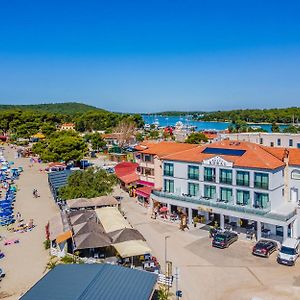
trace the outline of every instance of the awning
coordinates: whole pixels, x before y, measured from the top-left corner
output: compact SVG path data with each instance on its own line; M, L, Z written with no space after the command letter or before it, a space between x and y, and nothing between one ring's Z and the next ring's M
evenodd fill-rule
M67 240L72 237L72 233L71 230L69 230L63 233L58 236L57 235L56 241L57 243L61 243Z
M128 221L124 219L117 207L104 207L95 210L96 213L98 218L103 226L106 233L109 233L118 230L126 228L132 228L132 227L128 222Z
M152 188L147 186L145 186L143 187L137 188L136 190L136 194L143 197L148 198L149 198L150 194L151 194Z
M137 256L148 254L152 253L151 252L151 249L150 249L145 241L139 240L134 240L130 241L127 241L115 244L113 244L113 245L122 258Z
M154 187L154 183L146 181L140 180L139 180L135 183L142 185L150 187Z

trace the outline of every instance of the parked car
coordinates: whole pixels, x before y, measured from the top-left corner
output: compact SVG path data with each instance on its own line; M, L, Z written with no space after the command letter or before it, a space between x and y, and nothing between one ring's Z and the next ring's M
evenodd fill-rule
M254 255L266 257L269 257L273 252L277 250L277 243L274 241L269 240L265 240L261 239L263 240L259 240L253 248L252 253Z
M297 239L292 238L288 238L283 242L277 257L277 262L281 264L293 266L299 256L300 246L300 241Z
M5 271L4 273L3 269L0 268L0 282L2 279L3 278L5 277Z
M0 250L0 259L1 259L5 257L4 253Z
M213 236L212 245L214 247L221 248L223 249L228 247L234 242L238 240L238 236L237 233L229 231L223 231L225 232L220 232L216 233L214 237Z

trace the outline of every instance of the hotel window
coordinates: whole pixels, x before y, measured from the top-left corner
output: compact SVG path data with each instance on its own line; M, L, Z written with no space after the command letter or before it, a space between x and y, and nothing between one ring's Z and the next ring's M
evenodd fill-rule
M268 189L269 187L269 175L264 173L254 173L254 186L255 188Z
M192 196L198 196L199 194L199 184L193 183L188 183L188 194Z
M154 169L148 168L144 168L144 175L148 175L153 176L154 174Z
M204 197L208 198L212 199L210 198L215 198L216 192L216 188L215 186L205 185L204 186Z
M277 140L277 146L281 146L281 139L279 137Z
M274 142L271 142L270 145L272 147L274 147Z
M248 205L250 201L249 202L250 198L250 192L248 191L237 190L237 194L236 203L238 205L240 205L245 206L243 205Z
M236 174L236 185L243 186L249 186L249 185L250 179L249 181L250 176L249 172L245 171L237 171Z
M293 147L293 139L289 139L289 147Z
M222 169L220 169L220 183L228 184L232 184L232 170Z
M164 191L168 193L174 193L174 180L169 180L165 179L164 182Z
M188 179L200 180L199 179L199 167L197 166L190 166L189 164L188 169Z
M297 143L297 148L300 148L300 143Z
M269 195L265 193L259 193L255 192L254 195L254 207L257 208L262 208L260 209L268 208L269 206Z
M220 194L221 201L228 202L232 200L232 189L226 188L221 188L221 196Z
M214 168L206 167L204 169L204 181L215 182L215 170Z
M174 175L174 165L171 163L164 163L164 176L168 176L173 177Z
M149 155L144 155L144 161L147 162L151 162L152 160L151 161L151 156Z
M263 144L263 138L260 138L260 144Z

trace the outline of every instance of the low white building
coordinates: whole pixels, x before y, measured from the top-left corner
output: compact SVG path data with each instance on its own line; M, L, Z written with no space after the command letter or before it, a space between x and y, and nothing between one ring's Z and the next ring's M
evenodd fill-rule
M223 229L227 222L245 228L252 224L256 230L257 237L260 238L262 234L281 240L290 237L300 237L299 207L298 209L300 182L300 149L284 149L265 147L247 142L231 141L225 140L220 142L209 144L163 157L163 174L162 191L153 191L151 196L152 200L168 206L170 212L176 211L179 207L185 211L190 222L194 216L202 216L207 224L217 222Z
M296 148L300 148L300 134L284 133L278 133L256 132L252 132L250 133L219 133L218 140L232 140L245 141L262 145L272 147Z

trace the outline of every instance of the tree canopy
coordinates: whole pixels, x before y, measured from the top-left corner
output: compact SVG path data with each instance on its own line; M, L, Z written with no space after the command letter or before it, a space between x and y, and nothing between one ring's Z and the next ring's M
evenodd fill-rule
M291 108L269 109L251 109L223 111L210 112L202 113L195 118L203 121L232 121L241 120L246 122L263 123L265 122L270 123L291 123L295 120L300 119L300 107L289 107Z
M91 198L110 194L117 182L116 175L108 174L105 170L91 167L83 171L76 171L69 176L67 185L59 189L59 196L64 200L79 198Z
M205 142L209 141L208 140L204 133L198 132L193 132L195 133L191 133L186 140L185 143L194 144L199 144Z
M61 104L50 104L21 106L5 105L0 106L0 133L7 134L14 134L18 138L29 138L36 133L41 132L48 135L54 132L62 123L69 122L75 123L76 130L80 132L93 131L106 131L111 132L120 122L125 121L132 123L135 127L139 128L143 127L144 123L143 118L137 114L123 114L110 112L82 104L78 103L63 103Z
M59 131L61 132L56 132L50 135L48 138L33 145L32 149L33 153L38 154L42 160L46 162L57 161L62 160L66 162L73 161L78 161L83 158L88 149L86 144L82 137L80 137L77 133L69 131Z

